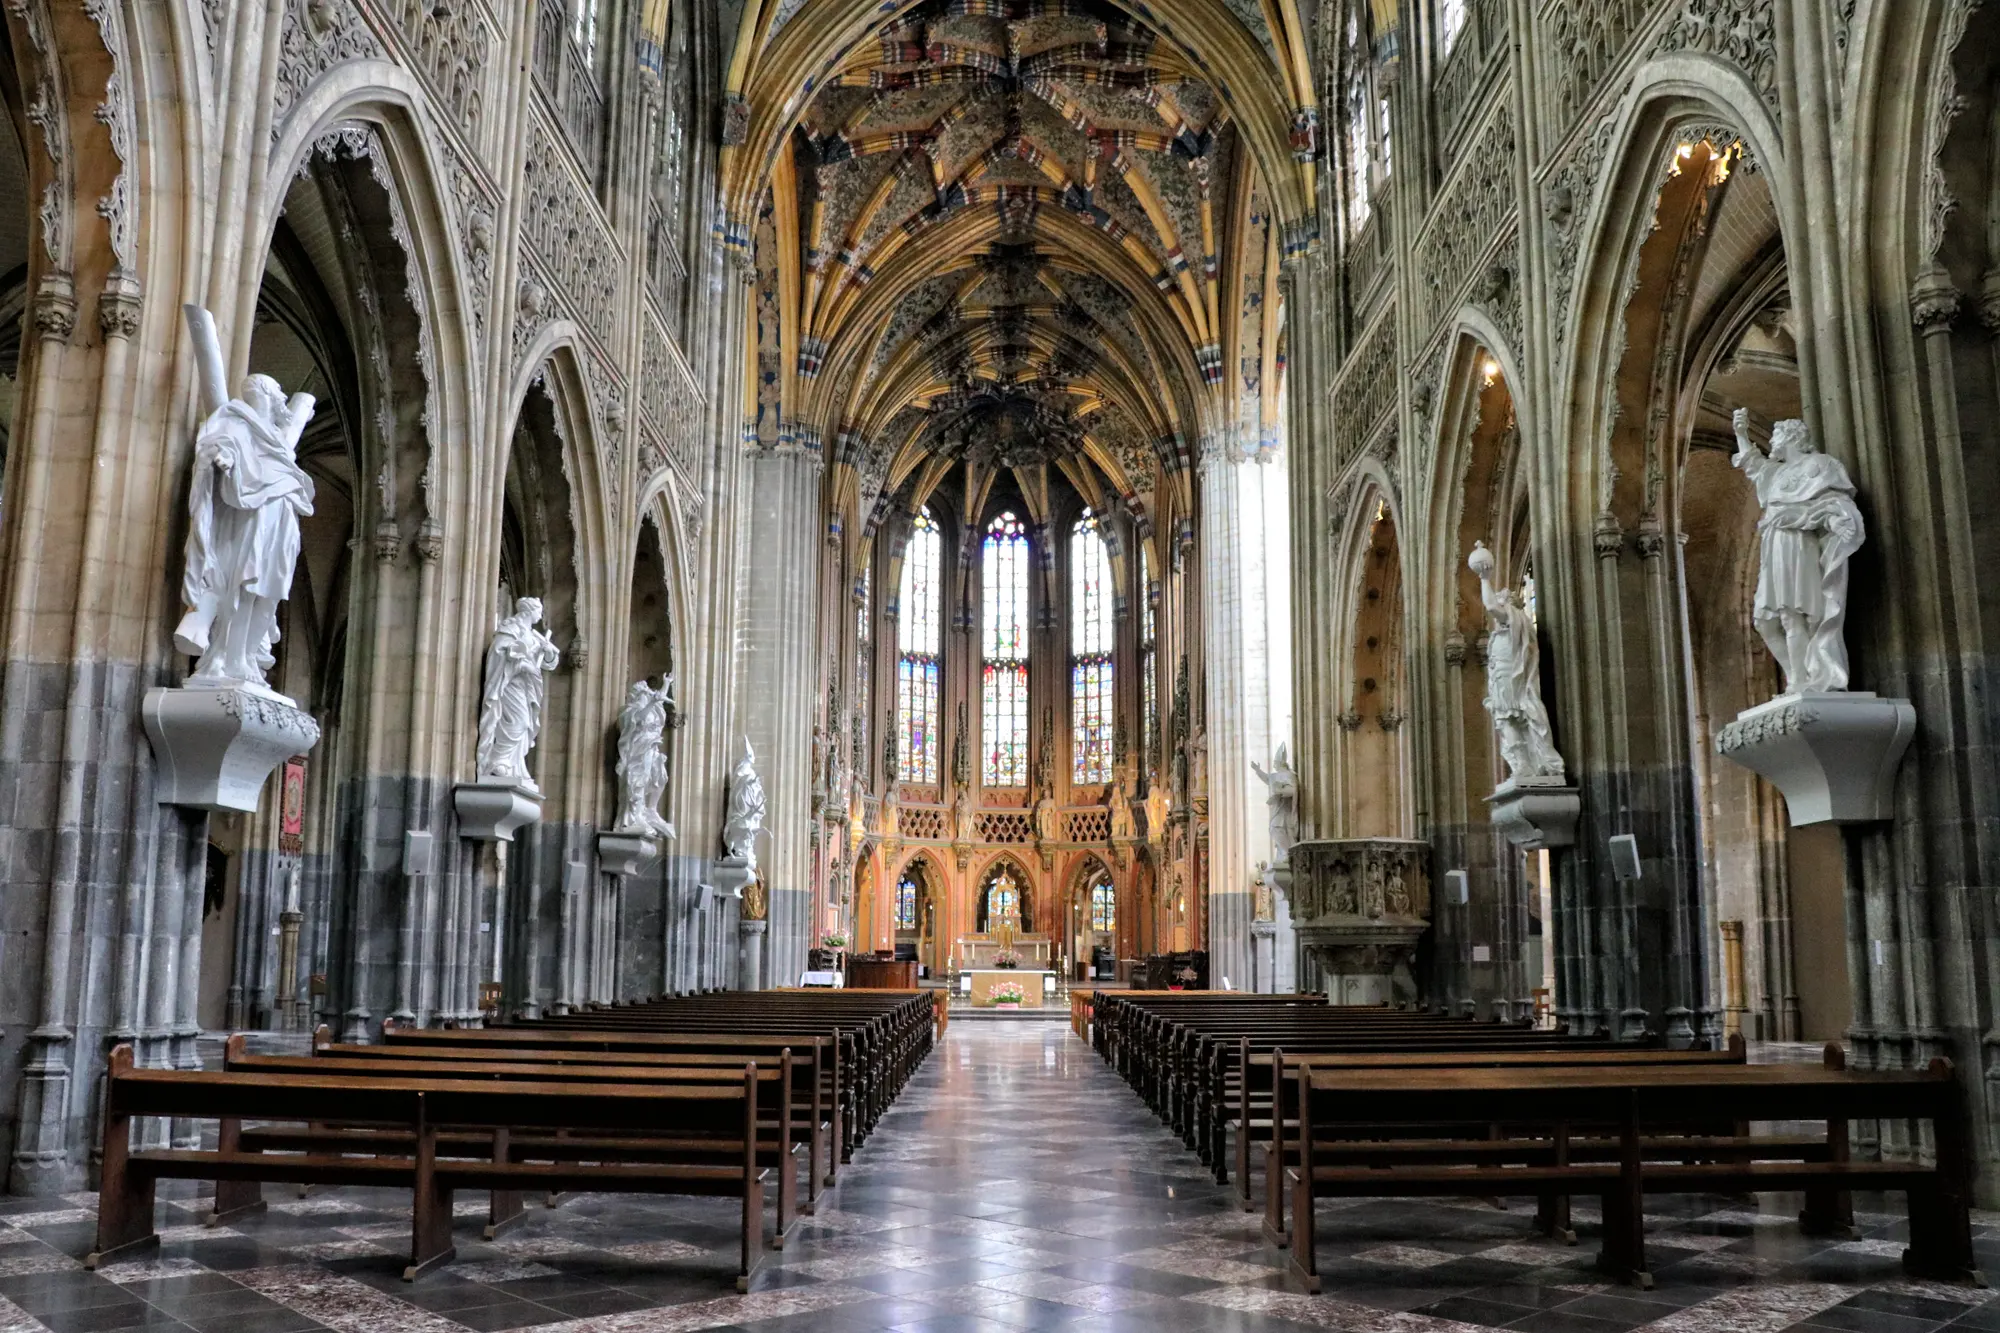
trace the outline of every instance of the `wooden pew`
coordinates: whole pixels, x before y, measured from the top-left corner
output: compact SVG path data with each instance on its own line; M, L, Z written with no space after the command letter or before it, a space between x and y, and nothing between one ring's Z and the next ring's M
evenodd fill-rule
M1648 1049L1581 1045L1537 1051L1496 1048L1485 1050L1413 1050L1394 1054L1278 1051L1245 1055L1249 1075L1237 1087L1237 1117L1229 1126L1236 1132L1237 1192L1240 1207L1251 1210L1252 1143L1259 1129L1268 1133L1255 1147L1262 1149L1266 1187L1264 1231L1267 1241L1282 1246L1288 1242L1282 1171L1300 1159L1296 1094L1298 1070L1376 1072L1411 1069L1544 1068L1743 1065L1747 1050L1739 1034L1724 1051ZM1323 1158L1387 1160L1397 1155L1383 1126L1351 1130L1358 1147L1324 1140L1317 1147ZM1568 1195L1543 1194L1539 1229L1574 1242L1568 1221ZM1498 1138L1499 1126L1489 1122L1458 1138L1468 1159L1482 1151L1477 1141ZM1447 1126L1412 1126L1405 1136L1422 1136L1412 1153L1432 1153L1437 1139L1450 1132ZM1266 1118L1256 1119L1257 1102L1252 1092L1261 1073ZM1593 1150L1571 1139L1573 1153Z
M1961 1090L1947 1061L1937 1060L1925 1071L1874 1072L1796 1065L1671 1066L1657 1062L1622 1067L1510 1067L1350 1070L1303 1067L1294 1074L1299 1096L1299 1161L1284 1170L1284 1187L1292 1194L1289 1272L1307 1290L1318 1290L1313 1199L1324 1197L1443 1197L1594 1193L1604 1200L1605 1241L1599 1264L1619 1278L1650 1287L1643 1246L1643 1197L1649 1193L1746 1193L1799 1190L1820 1201L1856 1189L1907 1191L1911 1237L1904 1264L1916 1276L1976 1281L1968 1200L1971 1174ZM1387 1167L1319 1162L1323 1130L1352 1126L1460 1124L1472 1129L1498 1121L1534 1135L1469 1154L1461 1141L1435 1157ZM1678 1156L1644 1150L1647 1135L1721 1117L1737 1121L1828 1120L1827 1150L1815 1157L1742 1136L1729 1143L1699 1143ZM1936 1164L1856 1161L1847 1156L1846 1123L1854 1119L1929 1120L1935 1129ZM1564 1152L1568 1129L1579 1122L1611 1126L1620 1150L1612 1162L1576 1162Z
M243 1034L234 1034L225 1047L225 1070L315 1076L557 1082L585 1085L738 1085L746 1058L722 1056L666 1056L614 1064L421 1058L419 1053L385 1047L320 1047L309 1057L248 1054ZM681 1128L655 1135L627 1134L612 1139L566 1132L536 1134L519 1128L484 1137L447 1129L440 1143L453 1149L490 1147L496 1160L555 1161L725 1161L740 1150L732 1134L704 1137ZM775 1066L758 1069L759 1158L777 1177L773 1248L782 1248L801 1215L813 1211L810 1121L798 1116L793 1060L788 1049ZM409 1144L406 1130L321 1127L245 1128L234 1118L222 1122L221 1137L242 1152L341 1152L357 1141L370 1150ZM263 1207L259 1181L218 1181L213 1223ZM494 1191L485 1236L490 1240L526 1215L519 1191ZM805 1163L809 1197L802 1210L796 1195L800 1161ZM816 1097L806 1113L817 1114Z
M515 1027L446 1030L414 1028L384 1024L384 1047L420 1051L433 1058L451 1058L446 1053L490 1060L499 1051L519 1052L518 1058L602 1064L601 1053L657 1057L675 1054L711 1054L735 1058L751 1056L772 1062L787 1048L813 1072L805 1076L811 1087L821 1087L830 1128L812 1154L814 1173L828 1186L835 1182L838 1161L851 1160L851 1148L843 1135L848 1109L840 1046L834 1038L818 1034L724 1034Z
M728 1084L634 1085L158 1070L136 1068L128 1043L111 1053L105 1095L102 1176L96 1245L84 1264L93 1269L157 1245L154 1217L155 1181L164 1178L405 1187L414 1192L409 1281L451 1260L452 1194L462 1188L497 1190L556 1189L741 1197L739 1289L745 1291L762 1258L763 1198L770 1171L759 1162L758 1069L753 1062ZM246 1152L229 1143L212 1150L134 1150L131 1119L144 1116L223 1120L264 1120L400 1130L407 1137L366 1153L350 1147L338 1154ZM683 1130L709 1138L734 1132L740 1151L731 1162L520 1162L491 1150L497 1136L524 1130L551 1134L561 1130L622 1134ZM446 1129L484 1134L484 1153L466 1158L441 1141Z

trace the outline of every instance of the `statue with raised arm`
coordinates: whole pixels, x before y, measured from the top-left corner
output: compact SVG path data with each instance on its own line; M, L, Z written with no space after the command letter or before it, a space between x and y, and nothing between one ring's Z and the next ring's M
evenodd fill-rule
M1267 772L1253 760L1251 764L1254 774L1266 784L1272 862L1283 861L1298 838L1298 795L1297 774L1289 763L1287 746L1280 744L1276 751L1271 770Z
M620 731L616 772L620 782L620 813L613 831L649 837L673 838L675 829L658 811L669 777L662 743L672 701L673 675L668 672L656 689L644 678L632 683L620 715Z
M766 798L762 782L754 767L754 752L746 735L742 753L736 763L729 780L723 839L728 855L754 866L756 862L754 844L757 833L762 829L766 811Z
M1502 756L1513 780L1562 780L1566 765L1554 744L1549 716L1540 694L1539 657L1536 627L1521 593L1494 584L1495 558L1483 542L1476 542L1467 565L1480 579L1482 601L1489 629L1487 649L1487 691L1484 702L1497 730Z
M288 400L275 380L263 374L247 375L239 397L228 397L222 349L209 311L190 304L183 308L196 354L204 419L198 431L188 502L190 520L181 593L186 610L174 633L175 648L198 659L190 687L244 686L269 694L265 671L276 663L271 651L278 638L277 609L289 594L300 547L300 519L313 514L314 482L296 463L296 446L315 409L314 396L300 392Z
M552 638L538 628L544 610L538 598L522 597L513 614L499 617L487 654L477 750L478 780L511 782L535 792L540 792L527 766L527 755L536 745L547 692L546 673L555 668L561 655Z
M1739 449L1732 461L1753 481L1762 513L1759 523L1760 568L1753 605L1753 624L1783 669L1786 693L1845 691L1850 670L1844 640L1850 560L1866 539L1863 519L1855 499L1855 487L1841 462L1818 451L1803 420L1780 420L1772 429L1769 455L1751 441L1748 410L1739 408L1732 417Z

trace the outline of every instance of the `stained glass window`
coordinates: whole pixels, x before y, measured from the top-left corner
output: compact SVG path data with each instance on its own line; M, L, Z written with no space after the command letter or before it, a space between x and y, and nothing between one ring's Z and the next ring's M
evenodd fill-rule
M899 777L904 781L920 784L937 784L939 764L939 695L941 632L941 536L927 507L917 514L905 554L901 580L896 706L899 732L897 742Z
M913 876L908 873L902 876L897 886L895 903L896 921L895 928L900 931L914 931L917 927L917 885Z
M872 587L871 572L865 565L856 586L857 624L855 686L853 714L855 767L857 774L866 780L872 751L869 742L869 721L873 711L871 695L872 649Z
M587 63L594 63L598 24L599 0L570 0L572 23L572 37L583 54Z
M1439 37L1438 46L1440 55L1446 54L1452 49L1465 26L1468 12L1466 0L1439 0L1438 14L1439 18Z
M1372 158L1370 120L1372 114L1367 61L1360 7L1350 1L1346 40L1347 83L1345 112L1346 116L1348 204L1350 233L1359 233L1370 219L1372 205L1371 176Z
M1028 547L1024 525L1012 512L1004 512L989 525L983 546L982 587L983 729L984 741L983 784L990 787L1025 787L1028 767Z
M1160 726L1157 685L1157 639L1155 595L1150 575L1150 557L1143 545L1140 551L1141 606L1141 683L1144 732L1142 742L1143 759L1150 774L1158 752Z
M1114 706L1112 653L1113 637L1111 570L1108 550L1096 515L1087 508L1072 532L1072 684L1074 781L1082 785L1111 781Z
M1092 887L1090 913L1092 930L1098 932L1113 932L1116 928L1115 890L1110 882L1101 880Z

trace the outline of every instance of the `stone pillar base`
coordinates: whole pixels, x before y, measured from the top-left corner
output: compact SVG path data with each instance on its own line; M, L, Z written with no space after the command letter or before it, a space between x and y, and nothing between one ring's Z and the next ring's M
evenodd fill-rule
M1792 826L1873 822L1891 819L1896 772L1915 732L1915 709L1909 700L1880 698L1869 691L1786 694L1742 713L1716 736L1717 753L1765 777L1784 794Z
M143 722L157 762L155 785L157 802L215 812L256 812L261 790L270 773L287 758L309 752L321 737L317 721L284 697L242 686L212 688L152 688L147 691L142 708Z
M457 816L459 836L470 840L511 842L518 828L539 820L542 810L542 795L538 789L522 784L497 779L481 782L458 784L452 793Z
M1494 827L1514 846L1527 850L1573 846L1581 806L1579 789L1559 779L1508 779L1487 798Z

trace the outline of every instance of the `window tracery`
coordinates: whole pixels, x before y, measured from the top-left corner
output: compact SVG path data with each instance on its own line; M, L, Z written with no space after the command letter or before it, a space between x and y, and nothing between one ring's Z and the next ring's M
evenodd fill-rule
M938 724L941 644L941 535L927 506L916 515L902 570L897 674L898 770L903 781L934 785L938 780L939 754Z
M1072 582L1072 643L1071 684L1073 719L1073 780L1079 784L1102 784L1112 780L1114 697L1113 628L1110 610L1111 573L1108 550L1096 515L1088 507L1073 529L1071 560Z
M895 907L895 929L899 931L913 931L917 929L917 904L918 888L913 872L906 872L900 878L896 888Z
M1141 616L1140 671L1143 722L1142 761L1150 778L1159 752L1159 719L1157 673L1157 617L1148 550L1142 545L1140 553Z
M983 546L982 573L982 662L984 760L982 780L987 787L1025 787L1028 768L1028 544L1024 525L1011 511L1002 513L989 525Z
M1115 887L1107 880L1101 879L1091 887L1090 912L1091 929L1095 932L1110 933L1116 929Z

